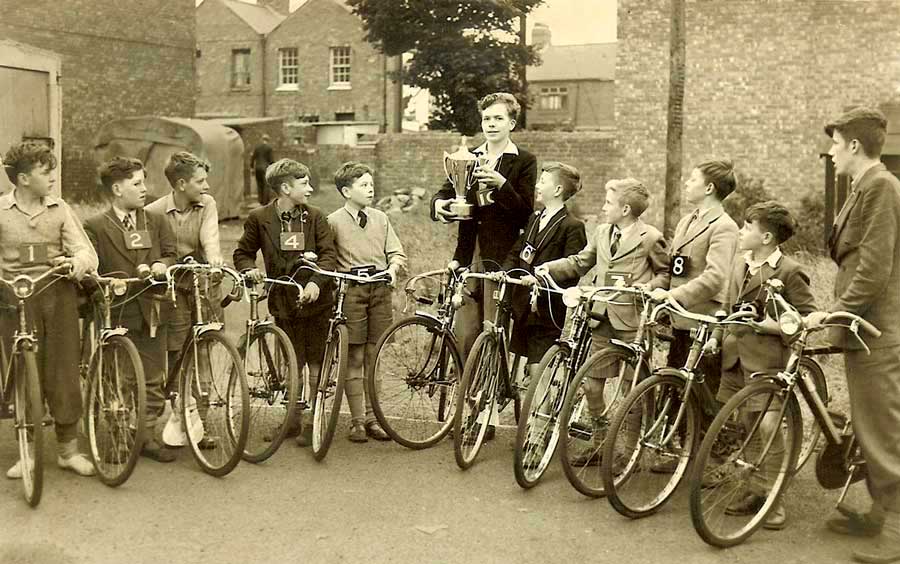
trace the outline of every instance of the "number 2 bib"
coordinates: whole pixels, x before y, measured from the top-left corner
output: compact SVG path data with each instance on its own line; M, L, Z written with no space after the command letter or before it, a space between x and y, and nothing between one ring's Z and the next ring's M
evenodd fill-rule
M132 231L123 233L126 249L131 250L148 249L152 247L152 240L149 231L144 230L142 231Z

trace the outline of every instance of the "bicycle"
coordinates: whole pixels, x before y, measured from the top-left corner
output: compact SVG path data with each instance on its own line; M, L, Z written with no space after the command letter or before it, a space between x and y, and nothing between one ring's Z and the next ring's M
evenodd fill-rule
M137 297L132 295L122 302L113 304L114 299L125 295L130 284L149 283L148 288L154 284L149 278L149 267L144 277L119 278L89 273L81 284L94 287L93 314L87 319L83 339L81 370L83 380L87 382L86 388L84 424L91 458L101 482L112 487L122 485L132 474L145 439L146 429L146 386L143 365L138 349L128 335L128 329L114 324L111 311L114 306L118 306Z
M300 269L306 269L318 274L333 278L337 281L336 300L330 320L318 387L314 401L313 418L312 447L314 457L318 462L324 459L330 447L338 422L347 371L349 351L349 339L346 316L343 311L343 306L350 284L391 283L391 277L388 271L377 272L371 275L360 275L323 270L307 259L302 259Z
M848 420L841 415L829 412L818 390L814 377L801 371L802 362L811 355L841 352L833 347L806 348L810 335L828 327L846 327L868 352L868 346L859 334L860 329L868 336L876 338L882 333L862 318L847 312L831 313L821 325L811 328L805 326L802 316L781 295L783 283L775 279L767 281L767 290L781 310L778 321L782 334L791 339L789 360L784 370L759 373L750 376L754 381L742 389L729 400L714 419L700 447L692 476L690 507L694 528L706 543L719 547L735 546L750 537L764 522L790 480L800 469L801 444L804 437L798 395L802 397L812 413L814 422L824 436L828 446L817 456L816 477L825 489L843 488L837 505L840 512L849 513L842 505L850 485L865 476L864 463ZM728 508L748 495L758 496L744 512Z
M602 321L605 315L591 312L591 306L594 301L608 301L618 295L619 287L576 287L565 289L558 286L550 276L542 277L547 292L557 292L563 294L563 302L573 313L570 320L564 322L560 337L544 354L536 369L538 376L529 383L522 408L526 416L519 419L516 438L514 458L514 471L517 483L524 489L532 488L540 481L555 453L560 436L559 428L564 402L574 378L590 353L592 336L589 320ZM538 286L532 288L531 304L536 303ZM609 292L615 293L603 300L597 296Z
M166 281L173 304L176 298L176 274L182 272L191 275L192 290L193 324L169 372L165 395L172 401L173 410L180 410L182 427L193 456L204 472L219 477L226 475L234 469L243 454L249 429L249 393L243 362L235 346L227 336L222 322L204 320L203 303L210 276L226 273L239 286L242 282L241 274L227 267L217 267L196 262L188 256L183 263L169 266L166 271Z
M668 312L698 323L687 360L682 368L667 367L654 370L650 376L634 386L618 408L610 424L603 451L601 469L604 490L613 508L622 515L633 519L645 517L656 512L670 499L686 472L689 461L697 449L702 417L712 419L718 408L713 394L699 369L703 346L712 328L739 323L757 316L756 310L740 310L726 317L693 314L669 298L653 308L648 323L654 325L661 313ZM662 469L674 461L674 468Z
M295 350L287 334L277 326L273 318L259 319L259 303L267 297L259 291L262 284L288 286L298 290L298 301L303 291L301 285L292 279L274 279L265 277L257 283L245 274L241 278L250 306L250 316L246 323L246 328L237 346L248 382L248 393L250 402L248 438L242 455L244 460L254 463L265 461L277 451L286 436L290 422L295 420L297 409L306 409L308 405L308 372L304 372L302 393L298 391L300 376ZM229 295L222 300L223 307L235 300L235 296Z
M629 341L610 339L608 346L589 356L577 370L569 386L560 417L565 439L560 446L560 460L564 473L572 486L583 495L597 499L605 494L601 472L601 457L610 420L620 404L636 384L650 376L652 355L656 336L654 329L656 325L649 322L652 305L648 292L639 287L616 287L617 293L630 294L640 299L641 312L634 337ZM591 381L593 373L616 366L615 376L605 379L599 399L603 401L592 407L589 400L597 393L587 394L597 383ZM591 301L596 300L596 294L584 292L579 297L579 307L589 310ZM612 300L613 295L603 301Z
M497 305L494 321L484 321L484 329L476 338L465 364L457 400L454 427L454 453L457 465L464 470L472 466L484 441L491 415L502 411L512 400L517 419L521 412L520 399L520 389L514 378L519 360L517 356L510 367L508 327L512 309L505 299L509 284L523 285L521 281L501 272L483 273L465 272L461 275L463 282L470 278L495 281L499 284L494 294Z
M3 377L0 381L0 408L4 413L4 418L12 417L17 440L22 477L23 490L26 501L33 508L39 504L42 494L44 457L43 440L43 399L37 361L38 342L33 325L29 323L26 307L26 301L36 296L51 284L53 279L36 292L36 287L50 277L62 277L70 271L70 266L65 264L54 267L35 278L21 274L10 280L0 278L0 282L11 288L16 300L16 314L18 325L12 337L11 355L7 358L5 340L0 342L0 361L3 367Z
M375 359L367 373L367 389L372 390L372 407L379 424L394 441L410 449L430 448L449 433L455 419L457 386L462 373L462 357L452 329L456 311L462 304L463 283L460 275L447 269L438 269L420 274L410 279L405 286L406 302L404 314L412 302L427 306L438 306L435 314L418 309L411 315L397 320L382 334L376 345ZM417 286L438 277L438 292L434 297L417 295Z

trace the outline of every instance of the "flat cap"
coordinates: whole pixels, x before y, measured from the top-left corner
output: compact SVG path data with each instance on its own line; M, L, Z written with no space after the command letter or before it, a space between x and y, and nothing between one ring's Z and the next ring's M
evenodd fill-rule
M835 130L840 130L851 124L859 122L871 122L866 125L874 125L883 129L887 129L887 120L884 114L878 109L863 107L856 107L846 112L836 119L826 124L824 128L826 135L832 137Z

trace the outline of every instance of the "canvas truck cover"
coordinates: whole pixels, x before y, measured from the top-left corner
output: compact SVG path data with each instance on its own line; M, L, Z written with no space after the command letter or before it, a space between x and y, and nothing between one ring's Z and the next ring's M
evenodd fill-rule
M210 187L210 194L216 199L220 220L237 217L243 202L243 162L244 145L238 133L231 128L204 120L150 116L117 119L104 124L95 137L94 148L94 158L98 165L116 156L139 158L145 165L147 176L148 202L169 193L172 189L164 174L165 166L171 154L180 151L188 151L209 161L211 165L208 180Z

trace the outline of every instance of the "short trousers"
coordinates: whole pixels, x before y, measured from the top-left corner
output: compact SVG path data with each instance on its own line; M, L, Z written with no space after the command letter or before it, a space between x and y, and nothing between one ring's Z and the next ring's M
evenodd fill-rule
M377 343L378 339L389 327L393 321L392 289L384 283L354 285L350 286L346 295L344 303L344 312L346 316L350 344Z

